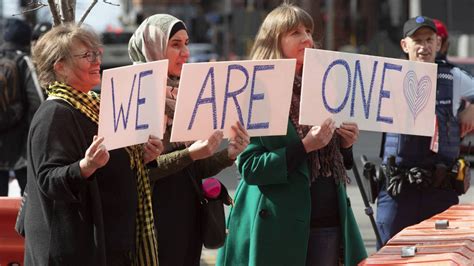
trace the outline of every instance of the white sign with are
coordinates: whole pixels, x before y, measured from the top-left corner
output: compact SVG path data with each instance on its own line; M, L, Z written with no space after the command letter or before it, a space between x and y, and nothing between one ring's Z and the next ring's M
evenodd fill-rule
M108 150L111 150L128 146L147 142L150 134L163 138L164 130L164 118L166 87L168 64L168 60L162 60L153 62L104 70L103 75L101 89L101 97L99 123L98 135L104 137L104 144Z
M429 136L434 135L437 65L433 63L424 63L405 60L312 49L306 49L303 69L302 92L299 123L309 125L321 125L326 118L332 117L338 125L345 121L357 122L360 130L376 131Z
M224 138L229 138L231 125L238 121L246 128L250 136L281 135L286 134L289 110L296 63L296 59L280 59L278 60L235 61L187 64L183 66L172 130L171 141L189 141L208 138L216 130L223 130Z

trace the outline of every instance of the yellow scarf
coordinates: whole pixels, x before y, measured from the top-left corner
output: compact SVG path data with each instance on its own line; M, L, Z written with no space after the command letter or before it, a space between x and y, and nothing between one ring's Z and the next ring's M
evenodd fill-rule
M132 259L133 265L149 265L154 266L158 265L158 247L155 228L151 197L151 189L147 171L143 162L143 150L141 145L125 147L130 157L130 164L131 168L136 170L137 180L138 203L136 221L136 246L135 255ZM67 85L56 81L47 88L47 95L62 99L91 119L93 122L98 123L99 119L99 112L100 96L92 91L87 94L74 89Z

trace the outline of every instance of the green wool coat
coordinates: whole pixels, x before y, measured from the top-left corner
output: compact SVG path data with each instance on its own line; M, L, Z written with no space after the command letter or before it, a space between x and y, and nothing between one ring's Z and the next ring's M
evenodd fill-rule
M235 198L235 205L231 210L227 224L229 232L224 246L219 250L216 265L235 266L272 266L285 265L292 266L305 265L310 228L310 220L311 204L309 182L310 175L308 163L303 163L293 172L287 173L286 147L300 140L292 124L288 123L288 132L286 136L277 136L252 138L248 147L239 157L237 163L239 171L243 177L236 191ZM344 249L344 255L345 265L355 265L368 256L346 194L345 186L342 184L337 188Z

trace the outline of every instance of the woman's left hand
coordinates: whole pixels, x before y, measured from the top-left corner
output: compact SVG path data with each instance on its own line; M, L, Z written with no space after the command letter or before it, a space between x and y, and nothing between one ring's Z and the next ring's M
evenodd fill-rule
M157 158L162 152L164 148L162 141L157 137L153 135L150 135L148 141L144 145L144 163L146 164Z
M341 147L344 148L348 148L352 146L358 139L359 133L359 131L357 123L351 122L343 122L340 127L335 132L341 136Z
M240 122L236 122L235 124L231 126L231 132L229 140L229 144L227 149L228 151L228 157L233 160L235 160L238 155L247 147L250 142L250 138L247 131L246 130Z

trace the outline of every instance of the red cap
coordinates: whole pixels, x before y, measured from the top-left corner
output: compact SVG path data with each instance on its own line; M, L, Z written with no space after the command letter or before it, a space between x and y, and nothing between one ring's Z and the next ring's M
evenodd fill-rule
M437 30L437 35L439 36L444 40L448 38L448 32L446 27L444 23L439 20L435 19L433 19L434 22L436 26Z

